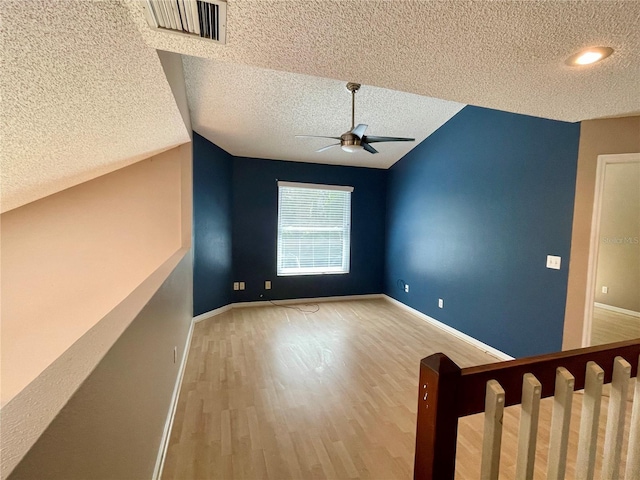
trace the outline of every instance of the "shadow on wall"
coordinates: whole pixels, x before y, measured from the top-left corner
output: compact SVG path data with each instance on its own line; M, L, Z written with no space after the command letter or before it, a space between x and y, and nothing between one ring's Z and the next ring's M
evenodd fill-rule
M231 198L233 157L195 132L193 136L193 186L194 284L193 297L194 317L231 303L232 267L232 239Z

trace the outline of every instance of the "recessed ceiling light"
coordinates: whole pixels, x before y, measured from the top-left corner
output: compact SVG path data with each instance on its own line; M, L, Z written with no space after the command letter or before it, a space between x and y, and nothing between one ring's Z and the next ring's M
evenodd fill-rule
M567 59L566 63L571 66L581 66L593 64L606 58L613 53L613 49L609 47L592 47L581 50Z

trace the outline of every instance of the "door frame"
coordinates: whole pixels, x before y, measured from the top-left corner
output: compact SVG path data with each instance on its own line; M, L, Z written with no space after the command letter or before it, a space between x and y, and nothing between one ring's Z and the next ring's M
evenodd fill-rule
M582 342L582 346L586 347L591 345L591 340L594 303L595 299L597 264L599 249L600 227L602 203L605 178L606 166L612 164L633 163L640 162L640 153L628 153L624 154L614 154L598 155L597 163L591 229L586 289Z

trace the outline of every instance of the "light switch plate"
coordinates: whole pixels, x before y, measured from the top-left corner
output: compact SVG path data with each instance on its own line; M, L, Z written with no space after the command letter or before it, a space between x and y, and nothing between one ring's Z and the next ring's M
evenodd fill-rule
M271 281L267 281L269 280L265 281L265 289L267 290L271 289Z
M239 282L234 282L233 285L233 290L236 291L240 289L239 284Z
M239 286L240 290L245 290L245 282L239 282Z
M443 308L444 307L444 303L443 299L438 299L438 306L439 308Z
M602 286L602 292L603 294L607 294L608 292L608 287L606 286Z
M555 269L560 270L561 264L561 257L557 256L549 255L548 254L547 259L546 267L550 269Z

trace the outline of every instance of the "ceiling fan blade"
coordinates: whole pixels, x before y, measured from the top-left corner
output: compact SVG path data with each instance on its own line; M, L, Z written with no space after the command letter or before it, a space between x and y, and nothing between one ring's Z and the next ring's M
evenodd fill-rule
M296 138L324 138L340 140L340 137L331 136L327 136L307 135L295 135Z
M378 151L370 145L368 143L362 142L361 144L364 150L365 150L373 154L379 153L378 152Z
M351 130L351 134L352 133L356 135L360 138L362 138L368 126L369 125L363 124L359 124Z
M317 150L316 149L316 153L321 152L322 152L331 148L335 146L339 146L341 144L339 143L335 144L332 144L324 147Z
M382 142L386 142L407 141L415 141L415 138L390 137L380 136L366 136L363 140L369 143Z

